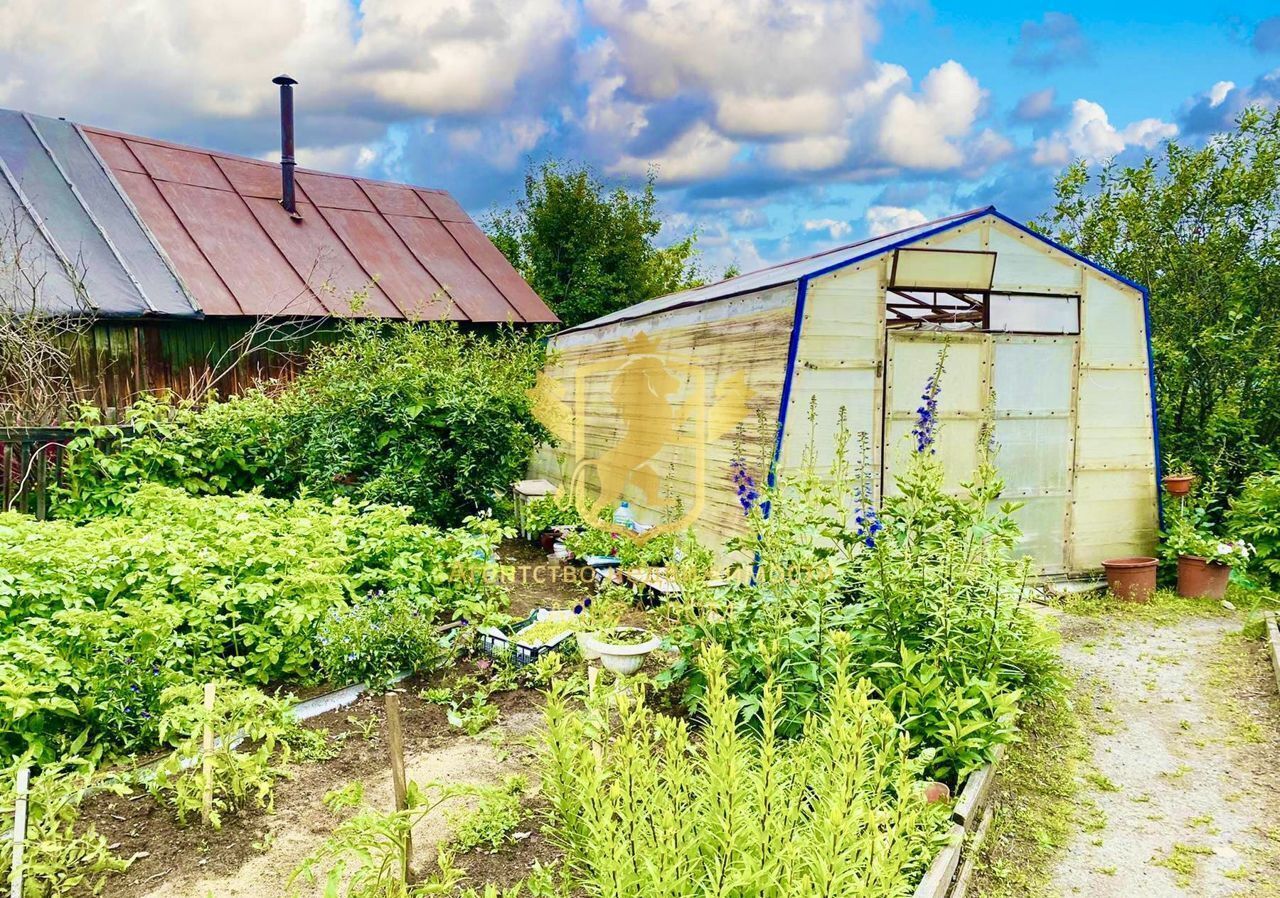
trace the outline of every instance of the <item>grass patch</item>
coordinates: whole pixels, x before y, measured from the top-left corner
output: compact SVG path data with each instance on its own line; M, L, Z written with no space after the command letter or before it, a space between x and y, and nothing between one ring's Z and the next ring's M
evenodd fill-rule
M1227 599L1237 610L1232 611L1216 600L1180 597L1171 589L1158 589L1148 603L1129 602L1117 599L1106 592L1073 595L1063 599L1060 606L1065 612L1086 617L1111 617L1169 625L1185 618L1230 616L1239 612L1249 613L1269 608L1280 608L1280 596L1265 589L1248 589L1232 583L1228 590Z
M1189 886L1197 871L1199 857L1213 855L1213 849L1203 846L1190 845L1182 843L1175 843L1168 854L1154 858L1151 863L1171 870L1175 875L1175 880L1180 887L1185 888Z
M991 798L994 809L993 825L979 855L972 892L988 898L1034 898L1053 894L1049 887L1053 861L1074 833L1079 787L1075 771L1090 758L1086 728L1092 722L1093 688L1077 684L1075 689L1027 707L1020 724L1022 741L1012 746L1001 765Z

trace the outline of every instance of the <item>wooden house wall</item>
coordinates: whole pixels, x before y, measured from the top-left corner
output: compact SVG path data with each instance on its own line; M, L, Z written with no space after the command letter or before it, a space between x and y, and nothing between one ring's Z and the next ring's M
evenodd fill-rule
M127 408L139 395L170 393L198 399L213 381L213 393L223 399L269 379L288 381L300 370L306 349L315 342L332 338L332 331L308 328L308 335L246 353L240 349L256 321L246 318L220 318L189 321L171 321L101 320L70 338L71 373L80 402L95 405L104 410ZM20 422L39 425L60 422Z

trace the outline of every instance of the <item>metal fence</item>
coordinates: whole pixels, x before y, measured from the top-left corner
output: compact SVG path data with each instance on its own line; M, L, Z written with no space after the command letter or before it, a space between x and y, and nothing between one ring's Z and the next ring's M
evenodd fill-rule
M31 514L43 521L48 515L52 493L62 481L65 470L66 447L76 432L69 428L0 428L0 496L3 500L3 509Z

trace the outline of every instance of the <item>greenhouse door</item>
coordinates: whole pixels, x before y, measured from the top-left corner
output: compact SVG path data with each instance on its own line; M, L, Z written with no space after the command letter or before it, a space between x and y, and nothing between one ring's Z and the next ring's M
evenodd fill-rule
M978 464L982 423L990 405L997 447L996 462L1006 487L1001 499L1024 504L1015 516L1024 532L1019 548L1034 559L1039 573L1051 574L1066 571L1066 548L1074 456L1074 391L1078 338L998 334L889 331L886 348L883 491L896 495L895 475L903 470L917 443L912 436L925 387L944 345L949 349L938 396L937 418L940 423L935 450L943 463L948 491L958 492Z

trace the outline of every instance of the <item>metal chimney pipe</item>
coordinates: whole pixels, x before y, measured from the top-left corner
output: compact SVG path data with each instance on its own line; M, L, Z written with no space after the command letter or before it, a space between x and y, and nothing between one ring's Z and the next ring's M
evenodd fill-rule
M281 204L291 217L298 219L302 218L296 208L294 179L295 157L293 98L292 86L299 83L288 75L280 75L271 80L280 87L281 157L282 192Z

